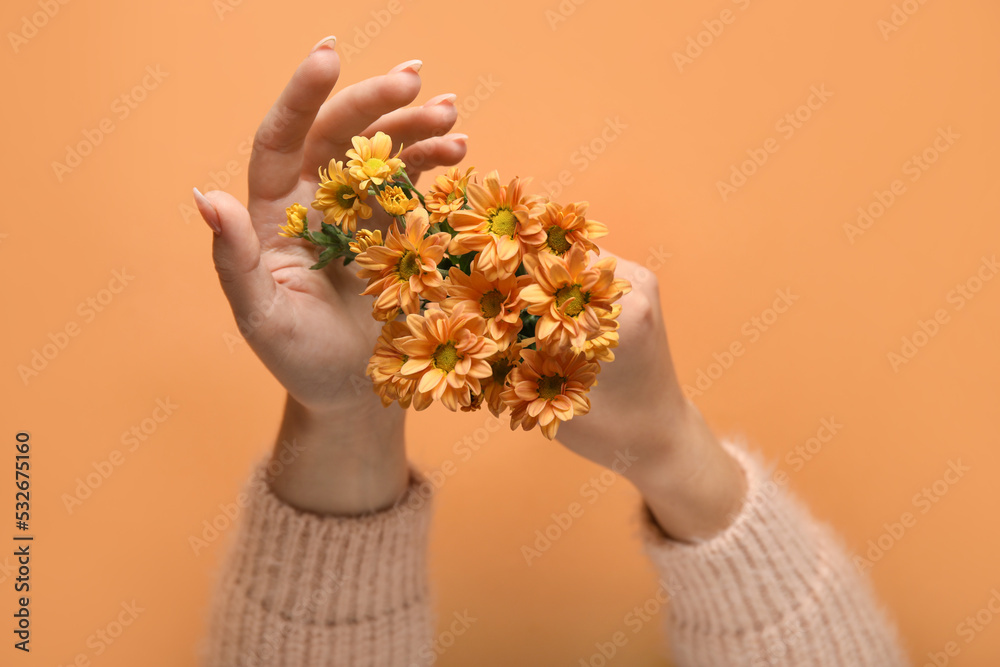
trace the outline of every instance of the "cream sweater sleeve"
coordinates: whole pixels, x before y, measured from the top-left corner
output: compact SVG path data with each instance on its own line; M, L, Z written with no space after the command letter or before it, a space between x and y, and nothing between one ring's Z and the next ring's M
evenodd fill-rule
M799 501L772 481L770 470L755 456L730 441L724 446L740 462L748 478L748 497L733 523L719 535L698 544L683 544L666 538L644 506L640 514L644 547L661 574L661 585L671 599L666 624L676 667L898 667L910 664L901 648L896 628L877 602L867 579L856 570L839 540L829 528L813 519Z
M416 470L412 470L408 490L393 508L360 517L321 516L298 511L275 497L265 481L263 461L255 469L246 490L248 502L237 524L235 539L221 567L210 611L209 628L201 654L204 667L397 667L419 667L433 662L428 648L434 628L429 604L426 558L431 502L419 492L429 488Z

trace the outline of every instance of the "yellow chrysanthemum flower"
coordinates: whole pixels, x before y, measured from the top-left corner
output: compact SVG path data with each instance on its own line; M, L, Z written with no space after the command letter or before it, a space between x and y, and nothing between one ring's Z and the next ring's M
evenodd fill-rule
M388 321L396 317L400 310L407 314L421 312L420 298L436 302L443 300L446 295L443 278L436 267L444 257L450 235L446 232L429 234L429 224L426 210L419 208L406 215L405 233L394 220L387 234L385 245L371 246L355 258L359 267L358 276L369 281L367 287L361 294L374 296L373 317L380 321Z
M391 177L398 171L405 167L403 161L396 156L391 157L392 142L390 137L379 130L371 139L360 136L353 137L352 142L354 148L347 151L346 155L349 159L346 164L351 176L355 179L362 190L367 190L370 185L381 186L384 182L391 181Z
M361 229L356 232L354 240L349 242L349 249L355 254L360 254L370 247L383 245L383 240L381 230L375 230Z
M459 233L451 241L449 251L453 254L461 254L472 251L477 252L473 266L477 270L483 272L488 280L496 280L500 277L514 274L520 265L525 254L545 241L546 236L537 218L540 211L537 206L529 206L531 200L524 192L524 183L515 177L508 185L500 185L498 172L494 171L485 177L483 186L470 181L465 192L470 209L451 212L450 225Z
M449 217L451 213L461 210L465 204L465 191L471 178L475 172L471 167L463 174L457 167L451 167L446 173L438 176L425 197L426 206L432 224L441 222Z
M537 252L549 252L562 257L575 243L581 245L584 249L598 253L599 249L593 241L608 234L607 226L598 221L586 219L587 202L578 202L563 206L552 202L547 202L539 218L542 227L545 232L545 240L537 248Z
M631 284L625 279L615 278L616 258L608 258L589 264L587 253L580 244L575 244L562 257L547 252L524 257L524 266L535 282L521 290L520 297L525 301L527 312L539 316L535 331L540 349L553 350L570 346L583 350L585 342L605 332L606 328L602 318L611 313L614 303L631 290Z
M398 343L399 350L408 357L399 370L403 378L414 380L417 395L426 395L453 411L472 405L474 396L482 393L481 380L492 376L492 369L486 360L497 351L497 344L485 335L484 321L473 313L455 312L450 315L441 310L428 308L423 315L411 314L405 319L411 335Z
M368 194L351 176L340 161L330 160L328 172L321 167L319 171L320 183L311 207L323 212L325 222L338 225L346 232L354 232L358 219L369 219L372 215L372 209L366 202Z
M585 342L583 346L579 348L573 347L574 352L582 352L589 361L613 362L616 356L612 350L618 346L620 337L618 332L619 324L617 319L623 309L621 303L614 303L610 311L596 310L601 326L601 333Z
M409 198L405 192L398 186L388 186L375 197L387 214L394 216L400 216L416 208L419 204L418 200Z
M521 350L522 362L511 370L506 387L501 394L503 401L511 410L511 429L521 427L527 431L538 425L546 439L554 439L560 424L578 415L586 415L591 408L587 394L596 381L599 365L586 359L584 355L563 349L548 355L532 350Z
M281 228L278 235L289 238L296 238L301 236L305 230L306 226L306 218L308 211L306 207L294 202L292 205L286 208L286 213L287 221Z

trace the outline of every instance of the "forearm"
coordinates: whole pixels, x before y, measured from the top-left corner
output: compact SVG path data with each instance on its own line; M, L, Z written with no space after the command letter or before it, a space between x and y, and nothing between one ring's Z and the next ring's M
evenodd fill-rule
M318 514L351 516L383 510L393 505L405 492L409 475L404 443L404 411L397 406L383 407L374 393L366 392L355 400L320 411L305 408L289 395L268 472L268 483L276 496L296 508Z
M661 530L670 538L680 541L699 541L707 539L726 528L739 511L746 495L747 485L744 473L738 463L726 452L693 405L686 403L669 412L659 433L652 442L634 443L641 451L638 464L625 475L638 489Z

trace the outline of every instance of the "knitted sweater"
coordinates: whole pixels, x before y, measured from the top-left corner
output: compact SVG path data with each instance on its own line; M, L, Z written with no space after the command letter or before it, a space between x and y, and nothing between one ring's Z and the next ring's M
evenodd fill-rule
M430 486L415 469L405 496L391 509L361 517L319 516L298 511L276 498L267 487L262 464L257 466L248 488L249 502L216 587L203 654L205 667L314 667L323 666L408 667L433 663L430 645L434 630L426 568L427 537L431 513ZM783 488L775 485L761 459L732 442L723 443L742 466L748 480L747 500L730 526L707 541L694 544L674 542L661 532L646 507L640 508L642 545L660 573L660 594L671 598L666 623L676 667L827 667L896 667L909 664L902 651L895 627L877 603L867 580L856 571L837 537Z

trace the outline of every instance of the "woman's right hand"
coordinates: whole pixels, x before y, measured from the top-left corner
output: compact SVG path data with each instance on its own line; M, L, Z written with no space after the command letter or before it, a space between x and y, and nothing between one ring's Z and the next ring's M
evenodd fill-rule
M243 334L253 350L297 402L310 409L320 410L358 400L358 378L364 380L364 369L381 326L371 317L371 299L359 296L365 284L355 276L355 267L333 261L324 271L309 270L316 261L314 246L301 239L278 236L288 206L297 202L309 208L318 186L318 170L334 158L343 159L354 135L370 136L380 130L392 136L397 151L401 143L411 179L422 169L458 163L466 154L465 135L444 136L458 117L451 97L443 96L422 107L405 108L420 92L419 61L408 61L389 72L344 88L327 101L340 73L340 60L329 41L320 43L302 63L256 132L250 161L247 208L226 192L213 191L196 200L203 216L215 232L213 255L220 282ZM310 208L309 215L315 229L322 214ZM374 228L387 222L377 218L360 224ZM378 398L366 391L363 398ZM378 205L372 208L384 217Z
M413 181L421 170L458 163L466 154L465 135L446 135L458 117L453 95L439 95L421 107L405 108L420 93L419 61L406 61L385 74L349 86L327 99L340 74L340 59L333 49L333 37L319 43L298 68L256 132L250 161L247 208L228 193L217 191L195 195L200 212L214 232L213 258L220 282L247 343L288 392L285 414L273 456L280 472L269 481L276 494L296 507L320 513L353 514L385 508L406 489L407 469L402 429L404 410L383 407L364 372L381 327L371 316L371 298L359 296L365 285L355 274L356 268L335 261L322 270L309 269L317 261L315 249L306 241L277 234L286 220L285 208L294 203L310 206L318 185L318 170L334 158L343 159L354 135L372 136L379 130L391 136L407 167ZM370 228L385 227L386 219L361 222ZM319 211L309 210L314 230L322 216Z

